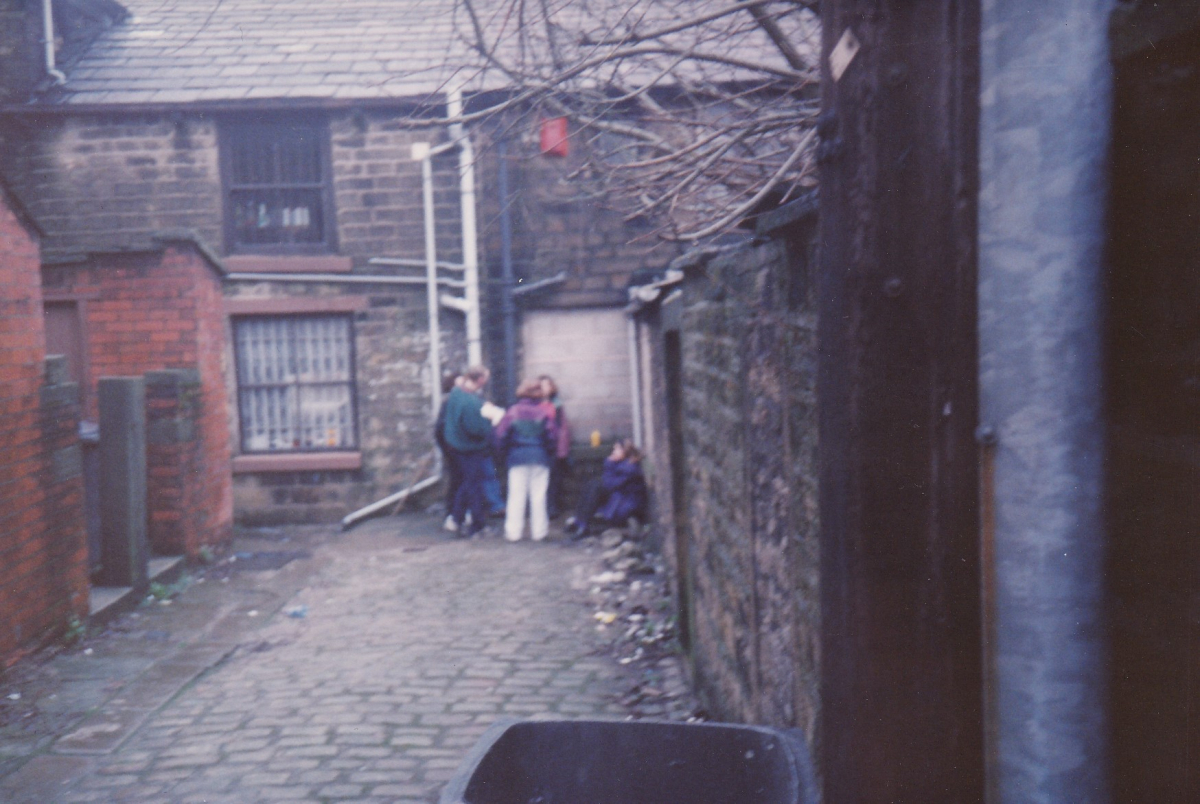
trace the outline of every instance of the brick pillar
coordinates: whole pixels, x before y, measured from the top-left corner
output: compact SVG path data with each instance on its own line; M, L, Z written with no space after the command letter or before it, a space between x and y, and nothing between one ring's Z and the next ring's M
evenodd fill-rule
M43 491L43 511L41 527L44 534L41 550L41 583L25 591L43 606L44 625L36 630L58 629L72 616L84 619L89 611L87 547L83 508L82 452L78 431L80 412L78 384L70 381L65 356L50 356L45 361L44 381L40 392L39 409L43 463L39 482Z
M146 388L149 539L152 548L157 554L175 555L194 552L201 539L199 523L207 514L203 497L203 472L204 456L202 436L197 423L201 408L201 383L199 370L194 369L172 369L146 372L145 377Z

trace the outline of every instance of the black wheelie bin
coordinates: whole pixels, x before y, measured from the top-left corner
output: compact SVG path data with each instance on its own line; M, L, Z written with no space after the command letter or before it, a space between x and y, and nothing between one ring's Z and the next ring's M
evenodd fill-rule
M814 804L818 800L813 768L807 746L799 731L735 724L587 720L531 721L502 720L491 726L466 757L440 797L440 804Z

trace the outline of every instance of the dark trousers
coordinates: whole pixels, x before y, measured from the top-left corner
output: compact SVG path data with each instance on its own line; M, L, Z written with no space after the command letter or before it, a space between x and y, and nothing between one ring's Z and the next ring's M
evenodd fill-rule
M462 527L466 512L470 511L472 518L472 533L486 526L488 512L485 491L485 486L488 476L488 465L491 461L490 455L485 451L469 453L454 453L461 480L451 514L456 522Z
M586 485L580 497L575 513L576 521L585 527L591 522L599 509L607 501L608 493L603 487L599 479L595 479Z
M556 517L562 509L562 491L564 478L568 470L568 460L564 458L555 458L551 467L547 503L550 518Z
M452 450L447 447L443 451L443 463L446 474L446 486L445 509L447 514L453 515L455 501L461 484L461 473L458 466L458 462Z

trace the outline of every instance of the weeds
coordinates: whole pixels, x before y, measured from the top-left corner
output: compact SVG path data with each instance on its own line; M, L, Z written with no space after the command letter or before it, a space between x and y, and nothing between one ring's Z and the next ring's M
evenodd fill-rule
M72 614L69 618L64 632L61 639L63 644L67 646L73 645L79 641L85 636L87 627L85 623L76 615Z
M148 591L145 602L157 602L164 603L178 595L190 585L191 579L189 575L183 574L174 582L169 584L153 581L149 584Z

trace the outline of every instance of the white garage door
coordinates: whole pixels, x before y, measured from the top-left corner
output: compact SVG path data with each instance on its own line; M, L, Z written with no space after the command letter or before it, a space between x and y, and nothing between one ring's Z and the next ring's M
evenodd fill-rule
M593 430L599 430L604 439L632 436L631 387L627 325L624 311L616 310L556 310L528 311L523 318L524 378L548 373L555 378L571 424L573 440L585 441Z

